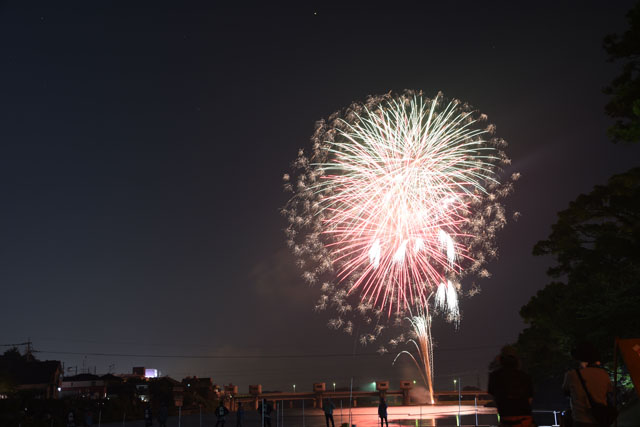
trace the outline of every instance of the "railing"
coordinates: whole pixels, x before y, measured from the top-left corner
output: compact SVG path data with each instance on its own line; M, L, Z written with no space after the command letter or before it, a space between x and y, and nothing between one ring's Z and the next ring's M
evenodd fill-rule
M317 402L327 399L337 400L342 399L351 399L356 401L360 398L367 397L377 398L382 396L403 397L407 399L406 404L417 404L420 402L410 402L408 398L410 390L365 391L355 391L342 390L338 391L300 392L280 392L253 394L239 394L231 396L232 403L232 407L235 408L235 403L239 402L246 403L254 403L263 400L268 402L279 401L283 401L290 402L304 400L311 400ZM453 391L435 392L434 396L437 404L446 404L462 402L462 404L471 404L475 403L483 405L492 401L488 392L480 390L468 390L464 391Z
M456 411L448 410L440 406L432 407L430 412L420 411L428 407L423 405L411 407L390 407L388 419L390 425L397 425L421 427L475 427L496 426L500 423L495 410L491 412L486 411L476 413L475 408L471 406L463 407L459 415ZM279 404L276 411L271 414L271 427L325 427L325 417L320 409L309 409L303 413L300 409L289 409ZM350 423L358 427L378 425L379 420L375 406L365 408L356 408L349 412L349 408L344 408L342 412L338 409L333 414L335 426L339 426ZM170 417L167 427L209 427L215 425L216 417L212 414L198 414L184 415L180 419L176 417ZM559 427L560 411L534 411L534 417L538 427ZM262 413L250 410L245 412L243 425L252 426L262 426ZM102 422L102 427L137 427L141 426L141 421L125 421L127 422L111 423L106 425ZM236 425L235 413L231 413L227 418L227 425L232 426Z

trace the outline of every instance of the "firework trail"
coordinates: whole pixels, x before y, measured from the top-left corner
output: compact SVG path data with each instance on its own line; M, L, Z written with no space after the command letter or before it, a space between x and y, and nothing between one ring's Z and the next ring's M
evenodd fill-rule
M422 313L425 328L431 325L429 302L450 321L459 322L458 298L463 277L481 278L490 276L483 266L496 255L495 234L506 224L505 211L499 200L509 193L517 174L502 183L500 179L501 167L510 163L503 150L507 143L493 136L495 127L486 123L487 118L468 105L455 100L448 101L440 94L432 99L424 98L420 92L406 91L402 94L371 97L363 104L355 103L316 125L310 154L300 149L291 174L284 175L285 189L293 194L283 211L289 222L286 232L288 244L296 256L308 284L321 284L317 310L334 309L336 314L329 322L330 327L352 333L356 317L372 329L358 337L362 345L374 342L389 324L399 326L408 313ZM401 336L386 343L392 347L406 340ZM468 294L478 292L474 281ZM411 322L415 331L420 320ZM421 354L432 354L430 348ZM430 330L427 341L431 345Z
M415 337L406 341L411 344L416 348L416 357L411 352L404 350L398 353L393 362L393 365L399 357L404 354L411 358L417 367L429 392L430 404L435 404L433 388L433 342L431 336L431 315L426 312L421 312L419 315L405 318L410 322L412 328L412 332Z

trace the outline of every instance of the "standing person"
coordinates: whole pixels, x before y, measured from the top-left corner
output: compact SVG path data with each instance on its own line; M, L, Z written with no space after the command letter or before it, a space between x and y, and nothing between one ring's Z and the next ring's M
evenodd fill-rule
M144 415L145 427L150 427L153 425L152 420L152 412L151 408L149 404L147 404L144 411Z
M613 392L613 387L608 374L601 366L600 357L596 348L590 343L583 342L576 346L572 352L572 356L579 362L579 367L566 372L562 387L565 394L569 394L574 427L586 427L610 425L613 419L601 424L593 415L591 401L596 404L608 405L608 396Z
M267 402L266 404L265 417L264 416L265 423L265 427L271 427L271 414L273 410L273 407L271 403Z
M216 427L220 426L224 427L226 414L227 415L229 413L228 409L224 406L224 404L223 400L220 400L219 406L216 410L215 414L217 418Z
M380 401L378 408L378 414L380 418L381 422L381 427L384 427L384 423L386 423L386 427L388 427L388 421L387 416L388 418L387 410L387 406L386 402L384 398L381 398Z
M331 399L327 399L329 400L326 400L323 406L324 414L325 414L326 426L329 427L329 421L331 421L331 423L332 427L335 427L333 415L333 412L335 408L335 406Z
M89 409L85 414L85 426L90 427L94 426L93 425L93 415L91 411Z
M69 427L76 427L75 419L75 415L73 411L74 410L70 410L67 415L66 419L67 423L66 426Z
M266 402L266 403L263 410L263 406L262 402L261 402L258 407L258 411L263 418L264 418L264 427L271 427L271 412L273 411L273 407L270 403Z
M519 360L514 347L510 346L504 346L498 359L499 363L499 367L489 374L488 391L494 398L500 417L500 426L521 427L526 427L533 426L533 420L531 406L533 398L533 390L531 378L528 374L519 369Z
M238 402L238 404L236 412L236 427L242 427L242 423L244 415L244 409L242 406L242 402Z
M158 413L157 419L160 427L166 427L166 425L168 417L168 408L166 404L163 404L160 409Z

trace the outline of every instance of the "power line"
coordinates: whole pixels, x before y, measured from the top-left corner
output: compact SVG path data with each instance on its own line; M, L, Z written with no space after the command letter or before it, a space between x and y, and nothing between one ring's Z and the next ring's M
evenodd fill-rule
M45 350L37 350L38 353L58 354L67 355L97 356L116 357L128 357L151 358L170 358L193 359L284 359L307 358L345 357L352 357L352 353L317 354L294 354L272 355L184 355L140 354L110 353L78 352L51 351ZM357 356L380 356L382 354L375 352L357 354Z
M309 354L288 354L266 355L202 355L196 354L186 355L164 354L145 354L123 353L85 352L78 352L46 350L37 350L36 352L41 353L65 355L95 356L114 357L159 358L190 359L218 359L222 360L227 359L292 359L325 358L354 357L352 353ZM435 352L479 350L500 347L495 345L453 348L434 349ZM390 356L393 353L365 352L354 354L359 357Z

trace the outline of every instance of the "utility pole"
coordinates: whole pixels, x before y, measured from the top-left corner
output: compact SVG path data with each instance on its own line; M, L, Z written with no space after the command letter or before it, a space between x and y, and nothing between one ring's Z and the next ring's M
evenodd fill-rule
M26 343L26 355L25 353L26 358L28 361L32 361L33 359L33 352L32 343L30 340L30 338L29 337Z

